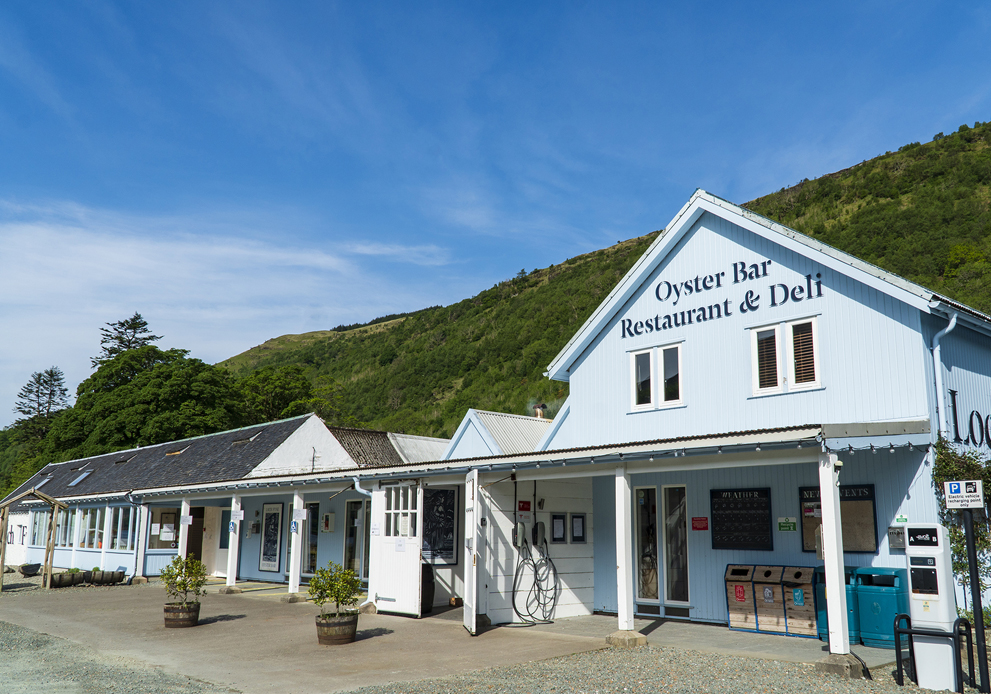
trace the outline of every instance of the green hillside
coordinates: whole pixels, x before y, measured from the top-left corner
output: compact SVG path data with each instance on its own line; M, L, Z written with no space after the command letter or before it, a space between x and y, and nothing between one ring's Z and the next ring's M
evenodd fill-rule
M655 238L657 232L546 268L520 274L472 297L447 307L434 307L390 321L336 331L324 331L276 338L221 363L238 376L259 367L299 364L311 379L326 375L341 384L345 410L368 427L425 435L450 436L469 407L530 414L533 403L544 402L551 417L567 395L567 385L547 380L542 374L547 365Z
M534 402L547 402L551 416L567 394L567 386L545 379L541 372L655 237L655 233L510 280L452 306L427 309L403 318L336 331L326 331L280 337L221 363L238 375L263 366L301 365L311 379L326 375L342 384L347 412L369 427L427 435L450 436L469 407L528 414ZM853 167L754 200L743 206L962 302L991 313L991 192L991 124L977 124L925 144L913 143Z
M931 289L986 312L991 312L991 150L991 123L977 123L973 128L963 125L957 132L945 137L940 132L930 144L913 143L853 167L754 200L745 207Z

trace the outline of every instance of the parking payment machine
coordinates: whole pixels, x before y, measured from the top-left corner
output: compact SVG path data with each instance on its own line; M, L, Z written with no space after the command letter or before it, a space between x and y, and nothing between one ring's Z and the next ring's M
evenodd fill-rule
M905 549L909 573L910 613L913 628L936 630L951 633L957 617L955 599L950 545L946 529L940 525L907 526ZM952 644L949 640L934 637L914 636L917 681L920 687L937 690L957 690Z

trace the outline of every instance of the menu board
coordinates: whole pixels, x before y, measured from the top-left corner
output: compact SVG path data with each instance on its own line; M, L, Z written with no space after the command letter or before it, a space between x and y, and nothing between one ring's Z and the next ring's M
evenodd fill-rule
M712 549L773 550L773 539L770 488L755 488L754 489L710 490Z
M876 553L878 549L875 506L875 489L873 483L863 485L841 485L839 489L840 501L840 511L844 552ZM812 552L816 551L815 540L816 531L822 522L822 517L819 487L801 487L799 492L801 507L803 551Z

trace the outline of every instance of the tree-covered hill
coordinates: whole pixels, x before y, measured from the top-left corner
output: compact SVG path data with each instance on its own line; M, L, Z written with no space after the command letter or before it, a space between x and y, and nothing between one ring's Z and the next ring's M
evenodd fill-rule
M546 402L552 415L567 394L567 386L542 377L544 368L653 240L655 233L502 282L489 290L451 306L426 309L410 315L351 328L279 337L220 364L239 375L263 366L301 365L310 378L326 377L341 384L345 412L370 427L427 435L450 436L469 407L528 414L534 402ZM925 144L914 143L847 169L754 200L743 206L964 303L991 313L991 124L974 124Z
M991 123L977 123L973 128L963 124L956 133L944 137L941 132L927 144L914 143L842 171L758 198L744 206L754 211L954 299L990 313L991 309Z
M397 319L344 330L280 337L221 363L238 375L255 368L299 364L311 378L328 377L340 385L342 409L359 421L372 428L435 436L451 436L469 407L532 415L532 404L546 403L551 417L567 395L567 385L550 381L542 375L547 365L656 237L656 232L543 269L526 272L451 306L430 308Z

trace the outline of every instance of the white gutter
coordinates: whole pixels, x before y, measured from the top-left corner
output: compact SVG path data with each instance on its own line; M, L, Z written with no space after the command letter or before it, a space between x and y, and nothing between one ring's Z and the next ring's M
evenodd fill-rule
M943 387L943 382L940 339L949 333L956 327L958 314L954 313L946 327L935 335L932 342L933 363L935 376L935 383L937 402L938 434L945 437L948 432L946 425L945 402Z

